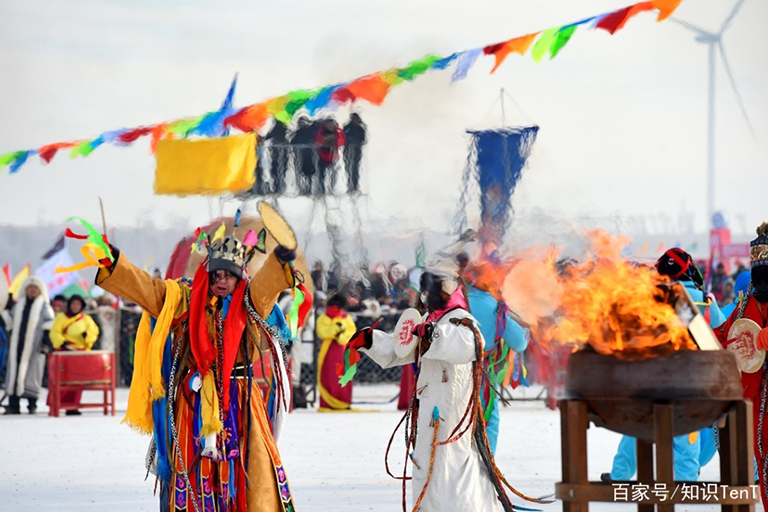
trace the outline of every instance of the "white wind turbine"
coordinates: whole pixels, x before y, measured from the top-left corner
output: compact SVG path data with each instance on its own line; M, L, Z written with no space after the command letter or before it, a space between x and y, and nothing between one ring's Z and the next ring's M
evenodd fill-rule
M726 74L729 80L742 114L753 137L755 137L755 133L747 115L743 102L736 85L725 51L722 40L722 35L731 24L745 0L739 0L734 7L717 32L710 32L682 20L671 18L674 22L695 33L695 41L708 45L709 62L708 67L708 115L707 138L707 223L711 222L715 209L714 195L715 191L715 164L714 160L715 138L715 96L716 74L716 52L719 51Z

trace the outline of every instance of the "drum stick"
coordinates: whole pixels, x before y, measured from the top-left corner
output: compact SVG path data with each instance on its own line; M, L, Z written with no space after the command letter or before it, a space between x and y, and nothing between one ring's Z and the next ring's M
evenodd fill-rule
M108 243L107 228L104 209L103 202L101 197L99 197L99 202L102 221L103 229L103 233L105 241Z

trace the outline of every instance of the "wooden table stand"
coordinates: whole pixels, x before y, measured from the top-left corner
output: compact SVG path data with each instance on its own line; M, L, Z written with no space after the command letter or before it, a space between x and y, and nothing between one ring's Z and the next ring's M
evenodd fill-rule
M637 457L638 481L606 483L589 481L587 474L587 431L589 420L587 402L582 400L564 400L560 402L562 454L562 482L556 485L556 497L563 501L563 512L589 512L589 502L624 502L637 503L638 512L674 512L675 504L720 504L723 512L755 512L754 504L760 500L758 488L754 485L752 404L746 401L735 401L725 414L725 425L720 430L720 482L674 482L673 446L674 404L662 401L653 402L654 442L637 439Z

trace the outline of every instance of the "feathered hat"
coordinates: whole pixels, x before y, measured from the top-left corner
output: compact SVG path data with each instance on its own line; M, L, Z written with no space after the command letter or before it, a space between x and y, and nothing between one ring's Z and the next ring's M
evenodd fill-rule
M218 270L226 270L241 279L245 276L245 269L257 250L265 254L265 242L266 232L263 228L258 236L250 229L242 242L235 236L234 230L240 225L241 213L239 209L235 216L234 225L232 234L227 237L223 236L226 228L224 223L216 230L212 238L199 228L196 232L196 241L191 249L202 252L203 246L207 246L208 250L207 265L208 272L214 272Z
M750 242L750 260L751 268L768 265L768 222L763 222L756 230L758 237Z

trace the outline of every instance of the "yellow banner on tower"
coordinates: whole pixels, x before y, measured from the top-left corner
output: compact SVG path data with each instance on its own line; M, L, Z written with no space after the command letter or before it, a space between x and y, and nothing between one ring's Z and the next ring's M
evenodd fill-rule
M158 142L156 154L157 165L154 188L156 194L184 195L214 195L224 192L238 193L251 189L255 183L256 153L256 133L249 133L218 138L193 140L162 140Z

